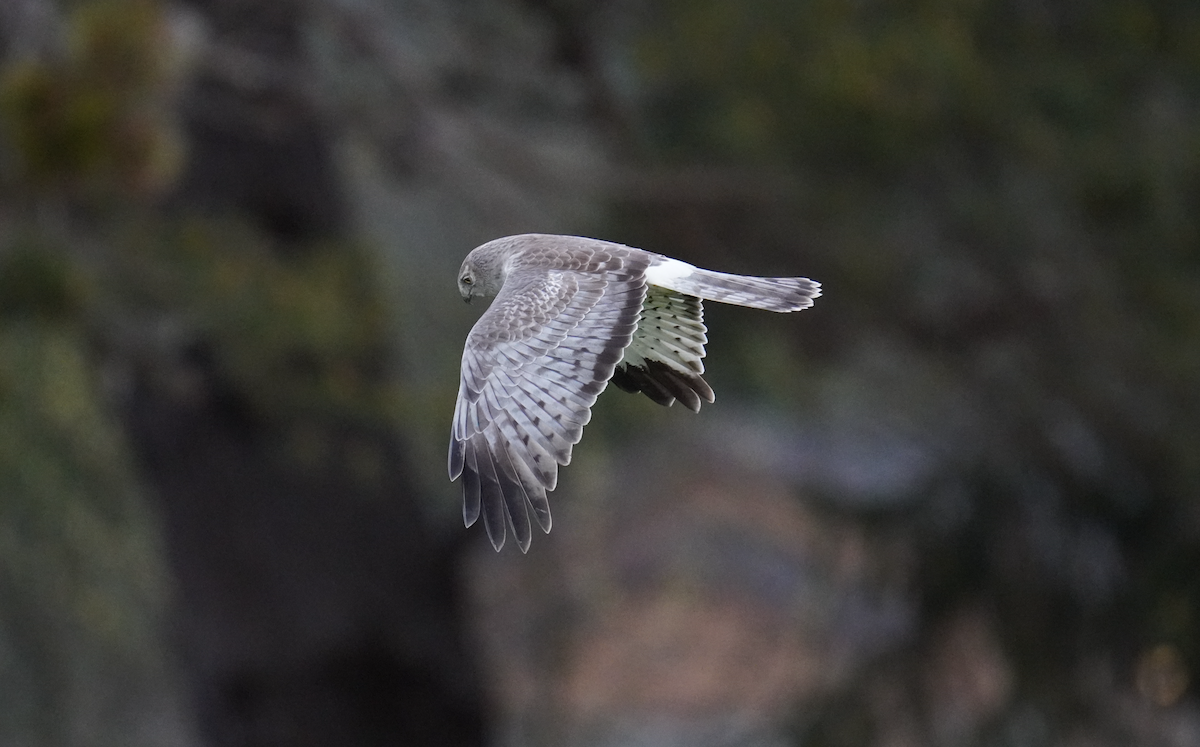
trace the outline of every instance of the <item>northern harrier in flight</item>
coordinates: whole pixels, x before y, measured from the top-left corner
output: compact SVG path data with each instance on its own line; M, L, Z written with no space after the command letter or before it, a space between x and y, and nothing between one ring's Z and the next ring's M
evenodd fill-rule
M477 247L466 257L457 279L462 298L497 296L466 338L449 451L449 479L463 478L465 524L470 527L482 513L487 533L497 551L504 545L508 523L523 553L531 541L530 513L546 533L552 528L547 493L556 487L558 466L568 464L598 395L610 381L627 392L643 392L656 403L670 406L676 399L695 412L715 395L702 376L706 326L702 322L703 299L779 312L807 309L820 294L820 283L804 278L764 278L712 272L659 254L601 240L568 236L529 234L497 239Z

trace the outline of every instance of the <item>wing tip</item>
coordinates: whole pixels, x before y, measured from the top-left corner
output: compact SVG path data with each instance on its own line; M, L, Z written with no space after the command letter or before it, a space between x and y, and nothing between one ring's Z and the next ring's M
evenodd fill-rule
M545 492L537 477L524 461L515 460L507 450L509 444L501 438L497 441L489 441L480 436L466 443L466 478L464 488L478 483L477 496L472 504L469 492L465 493L464 519L469 528L482 514L485 531L495 552L502 551L510 529L514 542L524 555L531 545L533 532L530 511L541 528L548 533L551 525L549 505Z
M477 501L473 505L466 496L464 496L463 505L463 513L464 527L469 528L473 526L479 518L480 512L480 508Z
M680 371L660 361L654 360L647 360L641 365L628 364L621 367L614 379L620 389L634 393L641 392L657 404L670 407L677 400L685 407L694 412L699 412L704 402L714 403L716 394L700 374Z
M452 436L450 443L448 457L448 470L449 480L452 482L456 481L462 474L464 470L464 456L462 442L456 437Z

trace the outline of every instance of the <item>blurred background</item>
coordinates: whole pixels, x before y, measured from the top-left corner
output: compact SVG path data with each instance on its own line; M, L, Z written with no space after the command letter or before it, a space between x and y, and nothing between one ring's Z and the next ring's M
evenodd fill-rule
M886 747L1200 745L1200 5L1185 0L848 2L843 0L6 0L0 4L0 744L15 747L255 747L377 745ZM533 231L601 236L730 272L813 276L826 290L812 310L786 317L710 304L709 376L718 401L697 415L615 391L605 395L553 498L555 532L494 554L479 527L461 527L459 487L445 481L445 453L462 341L481 309L461 303L453 275L469 248L499 235Z

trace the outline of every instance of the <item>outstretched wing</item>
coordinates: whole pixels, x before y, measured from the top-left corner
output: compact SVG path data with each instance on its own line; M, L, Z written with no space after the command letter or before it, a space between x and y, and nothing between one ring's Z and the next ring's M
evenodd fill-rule
M613 383L625 391L645 393L649 398L660 405L669 406L677 399L691 410L698 412L703 401L714 402L714 393L702 376L704 369L702 361L707 341L702 304L699 298L650 284L642 309L638 326L632 341L612 378Z
M558 466L568 464L599 393L604 389L635 330L646 289L644 270L649 258L634 254L607 256L606 266L589 271L514 269L494 301L472 329L465 346L449 451L449 478L463 478L465 524L470 525L481 515L494 548L501 549L509 521L520 549L527 550L531 539L530 509L543 530L549 532L551 521L546 492L556 486Z

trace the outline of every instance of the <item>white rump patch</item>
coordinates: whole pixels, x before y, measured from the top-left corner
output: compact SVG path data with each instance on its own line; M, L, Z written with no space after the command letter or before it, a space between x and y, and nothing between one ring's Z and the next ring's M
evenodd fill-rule
M695 271L695 267L683 261L667 257L660 257L644 272L648 283L668 289L672 287L672 281L686 277Z

